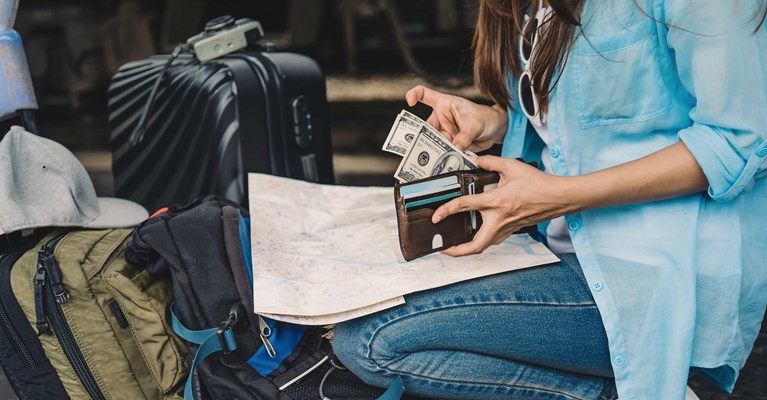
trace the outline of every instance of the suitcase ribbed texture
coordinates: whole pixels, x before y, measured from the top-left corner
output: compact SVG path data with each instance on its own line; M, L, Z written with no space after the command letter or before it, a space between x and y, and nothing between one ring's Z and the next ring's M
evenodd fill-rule
M213 194L220 195L247 207L247 172L258 172L323 183L333 183L332 155L324 77L318 65L309 58L295 53L252 51L235 53L202 65L189 54L181 54L165 71L144 124L143 135L134 135L158 77L162 73L170 56L157 56L123 65L111 81L108 104L116 195L138 202L151 211L172 204L188 202L195 198ZM131 136L140 137L140 141L132 140Z
M232 73L226 66L216 63L201 65L182 56L168 69L156 95L143 140L136 146L132 146L130 138L136 128L156 78L168 58L161 56L127 64L115 75L109 89L109 117L113 155L113 170L116 196L130 199L147 206L150 210L203 195L217 193L239 202L245 197L239 137L239 123L236 90Z

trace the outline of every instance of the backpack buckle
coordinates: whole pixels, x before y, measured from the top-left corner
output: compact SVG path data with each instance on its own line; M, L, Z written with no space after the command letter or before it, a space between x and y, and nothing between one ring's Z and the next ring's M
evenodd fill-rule
M232 305L227 319L222 322L216 332L216 334L221 345L222 353L228 354L234 351L238 348L236 341L234 329L240 321L240 316L243 311L243 306L239 302Z

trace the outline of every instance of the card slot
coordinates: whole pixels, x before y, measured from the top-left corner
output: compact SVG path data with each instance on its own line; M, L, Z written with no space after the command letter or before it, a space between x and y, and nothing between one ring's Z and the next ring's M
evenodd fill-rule
M408 211L414 207L424 207L436 209L438 206L463 195L461 192L455 191L457 192L448 193L437 196L424 198L419 200L411 201L405 200L406 211Z
M415 210L411 212L405 213L404 216L407 221L413 221L423 219L429 219L430 221L436 209L426 208L420 208L422 209Z
M411 193L401 197L407 201L410 201L415 199L428 197L431 196L435 196L441 193L446 193L454 191L460 191L460 186L457 182L456 184L442 187L435 188L427 190Z
M440 176L428 178L419 181L398 185L401 196L405 197L421 191L430 190L438 188L458 184L458 176L447 176Z
M433 213L428 209L421 209L418 214L418 218L407 219L402 229L403 241L406 245L403 248L403 254L406 260L409 260L463 243L468 240L466 229L466 213L461 213L452 215L441 221L437 224L432 224L430 217Z
M427 194L419 194L418 196L414 196L407 198L403 198L404 203L406 204L418 201L429 199L433 199L437 198L441 196L449 195L455 193L461 194L460 187L455 188L441 191Z

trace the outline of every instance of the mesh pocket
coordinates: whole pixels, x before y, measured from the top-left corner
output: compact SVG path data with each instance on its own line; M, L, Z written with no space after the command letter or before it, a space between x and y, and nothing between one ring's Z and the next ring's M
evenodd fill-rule
M340 365L336 363L335 366L331 362L327 362L305 377L298 382L288 387L284 391L291 399L298 400L316 400L326 398L334 400L376 400L385 390L368 385L361 380L351 372L345 369L339 369Z
M322 386L324 396L334 400L337 399L367 399L376 399L385 392L383 389L368 385L362 381L356 376L348 370L343 370L335 369L330 372Z

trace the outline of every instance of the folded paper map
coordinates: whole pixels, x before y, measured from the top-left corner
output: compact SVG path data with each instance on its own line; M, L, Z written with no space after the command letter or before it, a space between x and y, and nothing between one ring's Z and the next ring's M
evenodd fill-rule
M474 278L559 261L545 246L526 235L513 235L500 245L491 247L482 254L456 258L435 254L405 263L399 250L392 188L321 185L302 181L259 174L249 174L249 197L254 286L254 312L293 322L319 325L339 322L401 304L403 295Z

